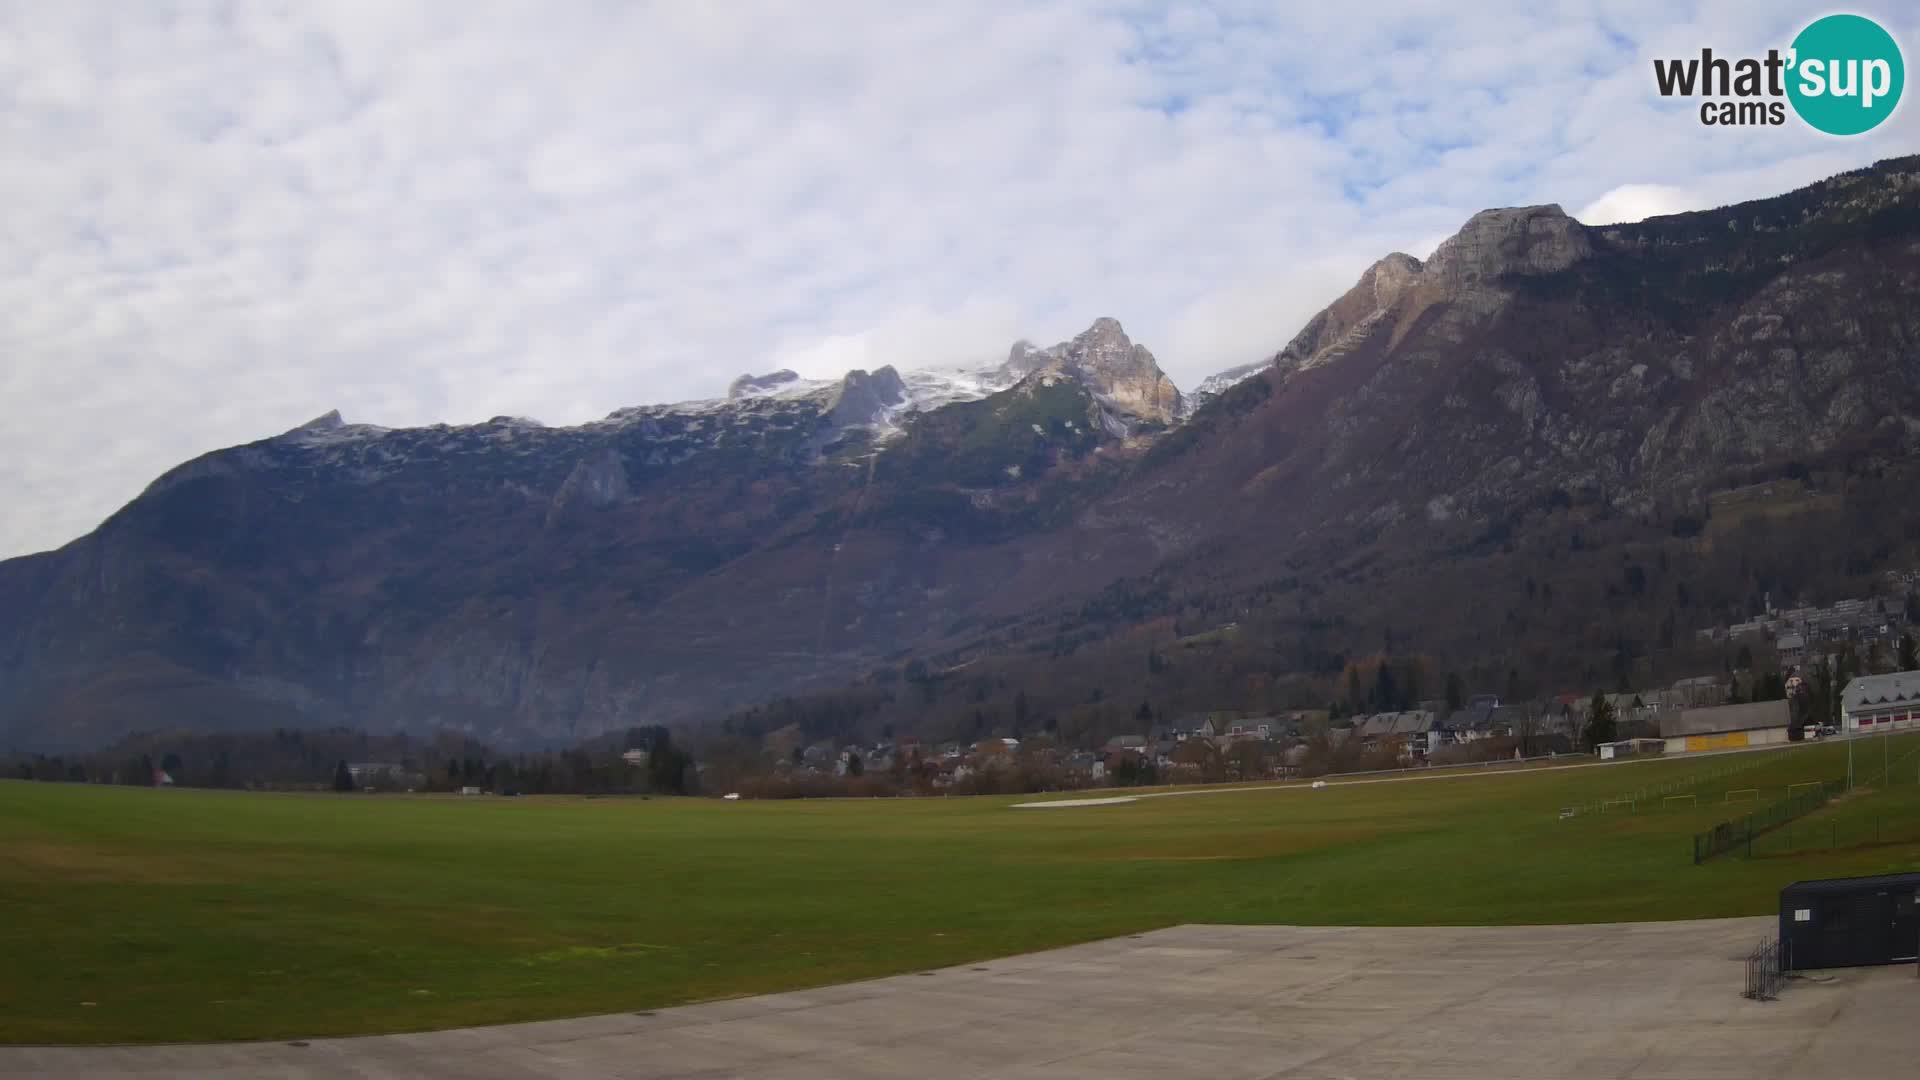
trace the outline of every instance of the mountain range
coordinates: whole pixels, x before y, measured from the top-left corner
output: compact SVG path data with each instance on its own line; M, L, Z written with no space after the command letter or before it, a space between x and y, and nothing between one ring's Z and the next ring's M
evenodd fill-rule
M56 551L0 562L0 745L37 749L102 743L130 730L351 726L383 731L452 728L503 743L562 742L633 724L709 722L770 700L890 684L902 671L975 673L914 699L887 691L899 719L1013 708L1132 708L1132 702L1313 698L1351 656L1414 648L1485 679L1518 671L1574 680L1695 657L1684 621L1738 612L1758 589L1810 594L1905 560L1920 563L1911 495L1920 424L1920 161L1905 157L1762 201L1616 226L1586 227L1553 206L1485 210L1424 260L1388 254L1271 356L1181 392L1112 318L1048 349L1024 342L971 370L856 370L835 381L743 374L720 400L629 408L573 428L501 416L483 424L385 430L328 414L282 435L208 454L168 471L92 533ZM1750 519L1714 514L1714 493L1779 477L1805 496ZM1225 661L1165 661L1219 627L1233 630Z

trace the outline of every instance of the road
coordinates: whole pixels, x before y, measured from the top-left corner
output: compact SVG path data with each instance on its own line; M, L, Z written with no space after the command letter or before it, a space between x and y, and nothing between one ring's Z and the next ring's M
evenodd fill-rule
M1743 1000L1743 955L1772 928L1772 919L1500 928L1341 928L1189 926L968 966L833 987L631 1014L419 1034L300 1042L156 1047L0 1049L0 1078L49 1077L501 1077L1130 1077L1202 1075L1241 1078L1328 1076L1520 1077L1911 1076L1920 991L1912 966L1848 970L1790 983L1775 1003Z

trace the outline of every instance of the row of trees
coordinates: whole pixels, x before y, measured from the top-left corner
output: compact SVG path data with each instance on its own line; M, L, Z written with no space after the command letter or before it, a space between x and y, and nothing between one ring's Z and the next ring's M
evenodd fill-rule
M374 735L344 730L203 734L179 733L138 735L97 754L25 755L11 763L8 773L20 779L147 786L162 783L189 787L291 789L351 791L367 787L383 790L452 791L467 787L522 793L632 793L693 794L699 791L699 772L692 754L663 727L644 727L564 750L506 753L461 735L445 734L422 738L400 735ZM375 764L375 771L355 779L350 764Z

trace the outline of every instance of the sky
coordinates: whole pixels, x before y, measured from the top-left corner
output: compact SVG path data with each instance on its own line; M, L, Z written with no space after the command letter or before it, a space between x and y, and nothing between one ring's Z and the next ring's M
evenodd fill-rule
M575 424L629 405L717 396L738 373L993 362L1020 336L1049 344L1113 315L1186 388L1213 372L1270 355L1374 260L1395 249L1423 257L1479 208L1554 202L1590 225L1739 202L1920 148L1920 111L1908 102L1874 132L1841 140L1799 126L1715 130L1653 91L1652 59L1779 48L1826 7L1773 3L1205 4L591 3L443 3L433 0L196 3L0 0L0 558L52 548L86 533L166 469L203 452L274 435L336 407L351 421L400 426L518 416ZM1905 4L1857 5L1907 45L1920 41L1920 10Z

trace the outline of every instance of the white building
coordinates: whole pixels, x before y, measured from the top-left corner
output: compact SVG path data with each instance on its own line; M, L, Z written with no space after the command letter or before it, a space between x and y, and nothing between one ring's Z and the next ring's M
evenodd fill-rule
M1848 683L1842 695L1842 725L1845 732L1876 731L1920 725L1920 671L1907 671L1892 674L1856 677Z
M1805 661L1807 652L1807 644L1805 636L1799 633L1786 633L1779 636L1776 643L1776 648L1780 661L1785 664L1798 665Z

